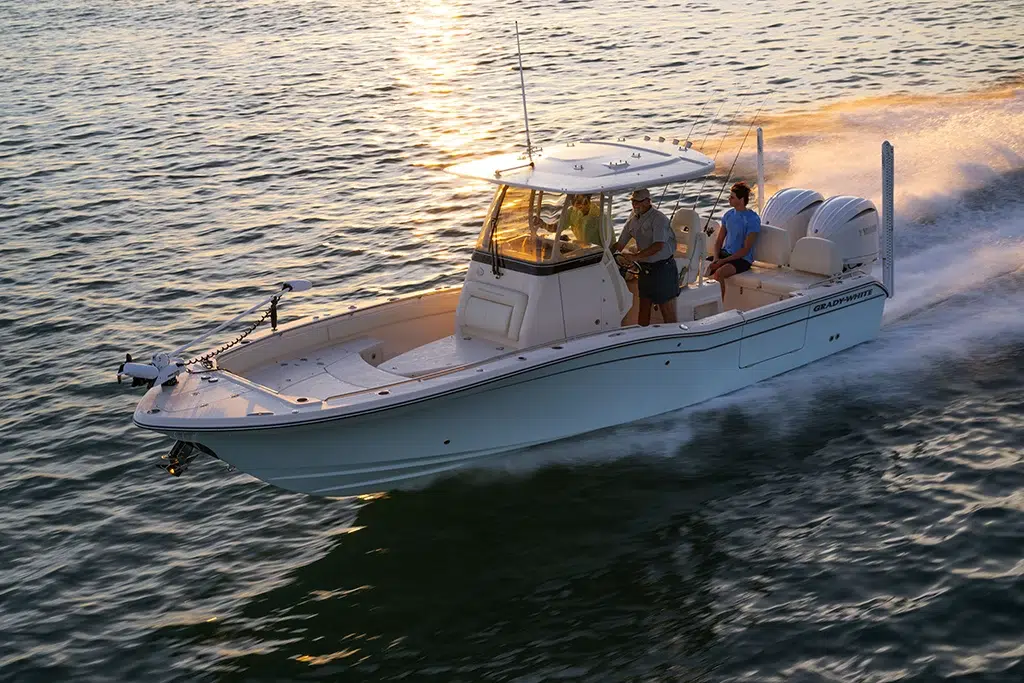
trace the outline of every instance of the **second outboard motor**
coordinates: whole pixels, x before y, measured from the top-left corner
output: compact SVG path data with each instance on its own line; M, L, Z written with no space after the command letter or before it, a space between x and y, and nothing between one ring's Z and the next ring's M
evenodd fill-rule
M827 239L835 243L842 260L844 271L878 260L879 251L879 214L874 204L869 200L860 197L848 196L837 196L830 198L821 205L815 213L808 227L807 235Z

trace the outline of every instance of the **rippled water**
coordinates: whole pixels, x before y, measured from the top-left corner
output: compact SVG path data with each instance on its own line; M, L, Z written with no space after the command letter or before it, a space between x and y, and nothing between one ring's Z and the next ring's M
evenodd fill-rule
M1020 3L785 0L748 7L718 1L628 6L610 2L498 3L276 1L0 3L0 282L3 286L0 440L0 680L96 680L859 680L1024 680L1024 468L1024 199L1024 102ZM325 500L285 494L205 459L179 480L152 467L168 444L129 425L136 394L112 382L119 359L179 344L247 306L268 284L308 276L317 287L285 305L285 317L460 280L487 199L483 188L437 172L454 160L523 144L512 19L520 20L533 136L541 145L579 135L692 134L719 156L721 177L682 196L709 210L751 117L763 100L770 188L799 185L878 198L878 144L890 138L897 151L897 290L877 341L695 409L538 448L422 490L359 499ZM738 158L737 175L753 173L749 145Z

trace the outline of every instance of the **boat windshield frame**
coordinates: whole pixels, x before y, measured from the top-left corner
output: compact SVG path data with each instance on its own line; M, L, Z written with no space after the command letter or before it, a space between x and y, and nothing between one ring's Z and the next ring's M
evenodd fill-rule
M612 193L582 193L572 194L500 185L497 189L475 245L475 253L485 256L539 266L552 265L593 257L601 258L614 242L611 218ZM590 194L589 200L582 198L582 194Z

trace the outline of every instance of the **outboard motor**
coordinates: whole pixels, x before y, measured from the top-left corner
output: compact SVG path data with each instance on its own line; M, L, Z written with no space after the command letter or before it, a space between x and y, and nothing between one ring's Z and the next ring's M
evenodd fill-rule
M877 209L871 201L860 197L848 196L837 196L827 199L815 212L808 227L807 235L827 239L833 242L836 246L842 261L844 271L877 261L879 252L879 229L880 221Z
M775 193L767 202L761 217L762 222L786 230L789 235L789 249L791 250L799 239L808 235L808 226L812 217L824 201L824 196L814 190L795 188L787 188Z

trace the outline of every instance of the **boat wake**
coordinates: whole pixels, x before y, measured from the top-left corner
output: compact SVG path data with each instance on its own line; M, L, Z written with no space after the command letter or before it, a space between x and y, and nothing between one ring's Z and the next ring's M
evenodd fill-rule
M872 98L833 105L816 112L777 116L765 123L766 148L788 150L767 155L767 166L781 171L768 178L769 186L812 186L827 194L845 192L880 200L880 185L876 162L878 138L888 138L896 147L896 297L886 304L885 323L891 323L961 293L982 288L993 278L1014 273L1024 262L1024 199L1019 190L1024 179L1024 88L1004 88L950 96Z
M777 115L764 122L768 195L783 187L813 187L826 195L843 193L868 197L880 205L881 188L877 160L879 139L889 139L896 148L896 296L887 302L881 332L876 340L726 396L664 416L596 432L585 437L536 447L486 463L476 475L526 473L555 464L598 463L638 456L673 458L673 466L702 471L702 449L694 448L708 428L723 435L723 422L737 416L783 435L799 432L824 405L897 404L943 373L948 366L1020 348L1024 332L1024 194L1024 89L1006 88L953 96L872 98L840 103L816 111ZM743 153L736 176L755 176L755 155Z

